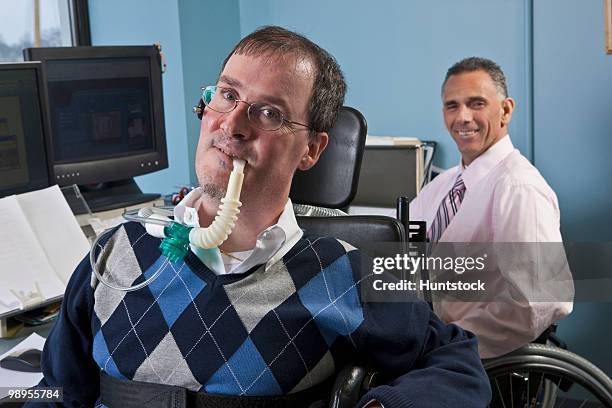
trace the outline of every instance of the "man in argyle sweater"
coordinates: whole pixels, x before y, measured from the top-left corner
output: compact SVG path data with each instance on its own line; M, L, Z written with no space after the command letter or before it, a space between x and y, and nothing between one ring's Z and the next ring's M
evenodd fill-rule
M348 361L359 361L383 373L391 382L368 391L358 406L411 407L486 407L490 397L489 383L478 356L475 336L455 326L441 323L424 302L364 302L361 289L374 279L368 271L361 271L361 252L336 239L308 235L298 228L288 195L294 170L307 170L316 163L328 140L327 131L332 127L345 95L345 83L338 65L329 54L305 38L278 27L265 27L244 38L227 57L216 86L207 89L232 109L224 109L206 99L195 165L200 185L175 211L175 219L187 224L209 226L226 186L234 156L246 160L241 212L234 231L215 254L192 247L184 261L165 265L158 248L160 240L147 234L139 224L124 224L101 240L105 250L97 257L97 266L117 284L130 287L150 277L162 265L164 269L157 279L145 288L129 293L111 289L92 278L88 259L84 260L71 277L59 318L46 343L43 358L44 386L63 386L65 406L92 406L100 397L100 373L119 379L180 386L201 393L249 396L285 395L307 390L331 378Z

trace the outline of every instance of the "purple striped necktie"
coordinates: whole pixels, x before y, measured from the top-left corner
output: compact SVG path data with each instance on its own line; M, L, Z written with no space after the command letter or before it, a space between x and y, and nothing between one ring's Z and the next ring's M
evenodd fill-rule
M460 174L452 188L444 197L436 213L435 217L427 234L427 237L431 243L438 242L440 238L457 212L464 198L466 188L461 175Z

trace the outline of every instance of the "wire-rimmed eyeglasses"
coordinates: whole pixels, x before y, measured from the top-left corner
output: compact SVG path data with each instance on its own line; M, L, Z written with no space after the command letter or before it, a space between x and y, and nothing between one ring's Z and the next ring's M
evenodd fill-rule
M202 97L199 105L194 107L194 111L201 120L204 107L202 103L207 107L216 112L221 113L228 113L237 108L239 102L244 103L248 105L247 115L250 122L257 128L268 131L274 131L280 129L285 124L299 125L312 130L310 126L297 122L286 119L281 111L273 106L263 103L251 103L237 98L234 92L230 89L214 86L201 87L202 93Z

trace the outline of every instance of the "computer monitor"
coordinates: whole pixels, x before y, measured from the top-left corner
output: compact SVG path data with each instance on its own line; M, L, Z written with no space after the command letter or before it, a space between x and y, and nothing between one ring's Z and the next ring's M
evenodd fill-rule
M42 62L46 72L49 113L51 132L48 145L53 172L53 180L61 186L77 184L92 211L101 211L140 203L157 198L160 194L143 194L132 178L168 167L165 131L161 73L161 59L157 46L104 46L100 47L75 47L31 48L24 50L25 59Z
M380 146L376 145L366 146L362 160L359 182L356 195L351 205L372 207L395 208L398 197L406 197L409 202L420 192L423 154L421 144L413 145Z
M45 136L48 132L48 124L44 102L44 83L40 63L34 62L25 63L0 63L0 197L34 190L50 186L49 171L45 147Z

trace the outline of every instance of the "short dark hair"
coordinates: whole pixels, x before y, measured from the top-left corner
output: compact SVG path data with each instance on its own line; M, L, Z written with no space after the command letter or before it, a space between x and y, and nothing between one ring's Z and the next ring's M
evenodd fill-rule
M466 72L483 71L487 73L493 81L499 92L506 98L508 95L506 80L505 76L500 66L493 61L489 59L477 57L468 57L456 63L448 69L446 76L442 85L442 93L444 92L444 88L450 76L461 74Z
M236 45L226 58L221 69L221 73L233 54L255 56L270 55L277 56L294 55L300 58L305 58L313 64L316 71L311 98L308 107L308 125L316 131L328 132L335 123L340 108L343 104L347 86L342 72L336 60L326 51L305 37L301 35L278 26L264 26L245 37Z

